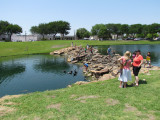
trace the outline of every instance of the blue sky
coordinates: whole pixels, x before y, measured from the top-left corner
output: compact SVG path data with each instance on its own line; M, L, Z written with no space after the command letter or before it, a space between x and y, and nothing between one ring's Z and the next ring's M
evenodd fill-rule
M29 31L32 25L33 26L40 24L38 23L47 23L53 21L62 20L67 21L69 22L71 26L70 35L73 35L75 30L79 28L83 28L83 27L89 30L90 31L92 27L96 24L104 23L105 24L110 23L133 24L139 23L143 24L160 23L160 0L0 0L0 20L4 20L14 24L17 24L21 26L23 30L23 35L25 30L29 35L30 33Z

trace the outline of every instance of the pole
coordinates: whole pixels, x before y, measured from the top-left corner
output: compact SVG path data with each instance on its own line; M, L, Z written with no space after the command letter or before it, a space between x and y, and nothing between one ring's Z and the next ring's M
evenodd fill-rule
M26 30L25 32L25 42L26 40Z

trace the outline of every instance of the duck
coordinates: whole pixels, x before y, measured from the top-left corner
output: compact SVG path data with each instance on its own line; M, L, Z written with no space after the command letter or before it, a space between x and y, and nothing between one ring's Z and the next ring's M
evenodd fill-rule
M74 71L74 74L77 74L76 68Z
M76 76L77 74L77 72L75 68L73 75Z
M68 73L68 74L72 74L72 71L71 71L69 72Z
M65 73L66 73L66 71L62 71Z

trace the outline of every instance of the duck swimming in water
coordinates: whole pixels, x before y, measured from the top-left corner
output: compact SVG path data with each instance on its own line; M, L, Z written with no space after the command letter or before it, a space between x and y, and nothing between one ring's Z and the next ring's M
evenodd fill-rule
M77 74L77 72L75 68L73 75L76 76Z
M72 74L72 71L71 71L69 72L68 73L68 74Z

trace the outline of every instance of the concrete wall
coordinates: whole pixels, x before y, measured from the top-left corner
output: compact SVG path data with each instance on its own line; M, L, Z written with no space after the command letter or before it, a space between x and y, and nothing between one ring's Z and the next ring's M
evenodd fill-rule
M19 41L23 42L32 41L37 41L38 39L38 35L19 35L13 34L11 38L11 41L15 42Z
M1 35L0 38L0 40L9 40L9 39L8 35Z

